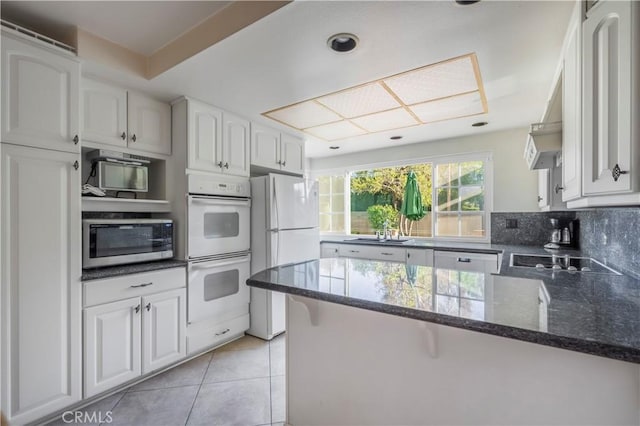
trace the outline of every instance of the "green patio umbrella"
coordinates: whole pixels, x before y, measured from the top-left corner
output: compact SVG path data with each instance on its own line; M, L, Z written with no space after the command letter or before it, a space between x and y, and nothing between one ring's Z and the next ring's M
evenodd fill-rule
M422 199L415 173L412 171L408 171L403 200L400 212L400 214L410 221L417 221L423 218L427 214L422 203ZM412 223L406 234L410 236L412 225ZM401 219L401 229L402 227L402 217ZM407 228L405 222L405 230Z

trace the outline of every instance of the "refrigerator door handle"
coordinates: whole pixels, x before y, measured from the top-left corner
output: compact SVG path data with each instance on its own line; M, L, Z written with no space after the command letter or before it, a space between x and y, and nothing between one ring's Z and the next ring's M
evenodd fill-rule
M276 179L274 176L272 181L273 187L273 201L275 213L276 225L276 229L280 228L279 227L279 215L277 197L277 190Z

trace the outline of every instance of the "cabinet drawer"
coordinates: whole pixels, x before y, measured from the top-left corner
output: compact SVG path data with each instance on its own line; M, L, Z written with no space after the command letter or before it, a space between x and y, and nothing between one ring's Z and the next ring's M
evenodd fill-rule
M351 244L347 245L340 245L339 251L340 257L360 258L364 259L381 260L401 262L405 262L406 252L407 250L395 247L382 247L376 246L356 245Z
M246 314L208 327L195 327L190 325L187 331L187 354L191 355L211 347L217 346L242 334L249 328L250 315Z
M176 268L166 269L161 270L98 280L94 280L84 283L83 300L83 307L106 303L129 298L143 296L168 290L184 287L186 286L186 274L184 266Z
M406 251L406 264L425 266L433 266L433 250L429 249L415 249L408 248Z
M338 257L340 256L340 244L322 243L321 246L321 258L325 258Z
M434 257L434 263L436 268L469 271L496 273L498 270L498 255L496 254L460 252L436 251Z

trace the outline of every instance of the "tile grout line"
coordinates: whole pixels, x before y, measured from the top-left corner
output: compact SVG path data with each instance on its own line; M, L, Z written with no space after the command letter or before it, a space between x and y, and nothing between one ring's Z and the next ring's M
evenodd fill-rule
M193 402L186 419L185 422L185 426L188 424L191 415L196 402L200 392L202 386L211 364L212 363L215 356L215 350L212 350L212 352L210 360L204 373L197 391L195 396Z
M108 410L106 411L113 413L113 411L120 402L123 399L127 392L126 391L122 393L122 394L117 400L112 407ZM104 422L98 424L101 426L105 424Z

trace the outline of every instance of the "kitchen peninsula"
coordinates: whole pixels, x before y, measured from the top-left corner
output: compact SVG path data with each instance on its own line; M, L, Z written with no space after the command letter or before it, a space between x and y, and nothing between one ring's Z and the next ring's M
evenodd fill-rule
M574 283L560 280L558 285L542 278L506 276L515 269L503 266L500 275L350 258L327 258L268 269L251 277L247 285L287 293L287 421L291 424L636 424L640 419L640 347L632 334L640 321L632 307L618 317L607 312L607 303L616 311L615 278L600 278L600 288L592 287L595 278L584 278L590 298ZM559 306L567 312L553 312ZM626 333L608 332L617 329Z

